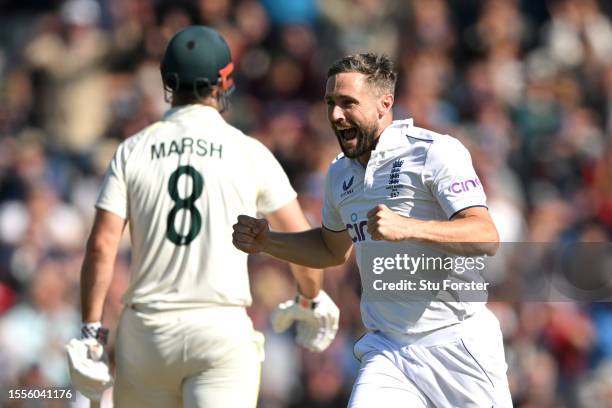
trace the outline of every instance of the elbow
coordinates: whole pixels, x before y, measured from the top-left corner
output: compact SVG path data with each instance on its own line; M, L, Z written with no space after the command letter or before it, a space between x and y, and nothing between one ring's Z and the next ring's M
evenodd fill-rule
M487 256L494 256L497 252L499 248L499 242L490 242L482 244L482 253Z
M107 258L115 253L116 249L118 243L113 240L106 237L100 234L96 234L89 237L86 247L86 254L88 258L98 260Z
M492 223L489 228L487 240L482 244L482 250L485 255L490 256L494 256L497 252L499 248L500 244L500 238L497 229Z
M313 267L320 269L323 269L335 267L343 264L346 261L344 260L345 259L332 257L324 260L320 260L322 261Z
M339 259L334 259L325 266L325 268L327 268L339 266L345 263L346 261L343 259L337 258Z
M99 258L104 256L107 251L107 245L99 240L90 238L87 242L86 248L86 252L89 257L94 258Z
M322 258L318 264L314 267L322 269L339 266L343 264L349 259L350 255L350 251L346 252L348 253L343 254L329 253L329 256Z
M462 255L469 256L494 256L498 251L500 243L500 239L496 227L491 223L487 223L480 226L478 230L478 237L474 239L474 241L464 244L461 251Z
M344 253L340 254L333 254L335 255L330 266L330 267L337 266L341 265L347 262L350 257L350 253L351 253L350 249Z

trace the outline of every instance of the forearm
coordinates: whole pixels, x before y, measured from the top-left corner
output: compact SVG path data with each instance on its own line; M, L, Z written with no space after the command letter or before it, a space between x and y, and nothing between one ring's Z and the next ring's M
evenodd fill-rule
M81 272L81 295L82 321L86 323L95 322L101 322L105 298L112 279L115 259L123 231L127 221L112 213L98 208L90 236L87 242L86 252Z
M93 251L88 250L85 257L81 272L81 296L82 318L82 322L100 322L102 318L105 299L112 280L114 264L114 255L111 256Z
M488 222L474 217L468 217L449 221L428 221L412 220L411 225L406 228L406 239L432 244L441 249L455 254L468 256L485 254L490 255L494 255L498 247L499 239L497 232L493 226Z
M323 273L322 269L315 269L295 264L290 264L291 270L295 280L296 280L299 293L306 297L311 299L316 297L322 287Z
M308 267L320 269L341 264L345 260L338 257L328 248L323 239L321 227L297 233L287 233L271 232L269 240L263 250L268 254L291 263Z

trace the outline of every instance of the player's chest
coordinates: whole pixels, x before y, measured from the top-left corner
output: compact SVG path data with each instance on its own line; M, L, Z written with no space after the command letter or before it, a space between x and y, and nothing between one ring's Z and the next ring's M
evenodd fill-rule
M378 204L383 204L400 214L417 218L424 218L428 217L420 208L427 208L433 199L428 187L424 185L421 177L423 166L420 162L403 158L381 160L376 164L366 168L355 166L349 169L337 180L336 193L336 203L342 219L355 242L365 240L365 233L367 222L367 213Z

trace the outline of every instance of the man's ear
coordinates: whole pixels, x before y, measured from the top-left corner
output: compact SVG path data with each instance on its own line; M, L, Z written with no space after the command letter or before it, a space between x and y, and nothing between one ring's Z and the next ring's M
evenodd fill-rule
M378 105L378 113L380 118L381 118L387 114L391 109L393 105L394 101L394 96L391 94L385 94L380 97Z
M210 96L211 96L216 99L219 95L220 89L219 91L219 86L213 86L211 89L211 91Z

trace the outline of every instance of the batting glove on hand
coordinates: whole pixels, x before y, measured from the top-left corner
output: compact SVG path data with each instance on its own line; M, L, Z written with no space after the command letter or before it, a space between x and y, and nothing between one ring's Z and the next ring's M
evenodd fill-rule
M90 400L99 401L104 391L113 385L113 379L110 373L103 345L106 341L108 330L104 329L100 327L93 330L87 325L83 325L81 339L73 338L66 346L71 380L76 389L82 394Z
M338 330L339 312L338 308L332 300L322 289L314 299L309 299L298 294L295 299L280 304L272 313L271 320L274 331L278 332L282 332L286 330L295 322L297 323L297 330L296 343L313 352L322 352L328 347L335 337Z

